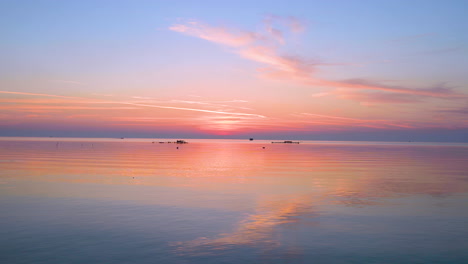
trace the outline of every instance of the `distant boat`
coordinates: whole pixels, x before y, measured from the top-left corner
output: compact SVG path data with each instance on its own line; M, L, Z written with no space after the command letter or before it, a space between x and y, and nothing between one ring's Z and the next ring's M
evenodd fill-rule
M297 141L293 141L285 140L287 141L277 142L271 142L273 143L277 143L292 144L297 144L301 143Z
M189 143L184 140L178 140L174 143L179 144L186 144Z
M252 141L255 139L251 138L248 140Z
M184 140L178 140L174 142L173 141L161 142L158 143L168 143L183 144L187 144L188 142Z

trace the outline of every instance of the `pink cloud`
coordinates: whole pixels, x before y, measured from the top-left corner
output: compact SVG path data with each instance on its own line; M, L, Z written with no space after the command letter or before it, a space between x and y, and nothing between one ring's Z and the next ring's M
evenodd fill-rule
M268 28L272 28L276 26L283 27L287 27L285 28L293 33L299 33L304 31L306 27L304 22L301 20L295 17L291 16L286 17L274 15L268 15L264 20L265 27L268 29Z
M312 97L322 97L330 95L331 94L326 92L322 92L320 93L316 93L309 95Z
M221 27L214 27L195 20L190 21L180 24L175 24L167 28L170 30L210 41L216 43L225 45L231 47L235 47L239 48L260 45L274 46L278 44L285 44L286 40L286 36L290 33L299 33L305 28L304 24L298 19L293 17L283 17L270 15L265 18L263 30L257 32Z
M314 72L315 68L314 68L317 64L310 61L305 60L299 57L287 56L280 56L275 53L277 52L274 48L263 46L256 46L243 49L238 52L242 57L264 64L268 65L268 68L263 68L262 71L268 73L273 73L278 75L276 76L281 76L289 78L310 78L310 74Z
M249 31L231 30L220 27L212 27L204 24L197 21L191 21L184 24L177 24L169 27L170 30L204 39L213 42L233 47L245 46L257 41L261 38L258 34Z
M294 17L269 16L264 20L265 32L256 33L231 30L213 27L196 22L187 23L183 25L175 25L169 28L171 30L236 48L235 52L244 58L257 62L266 66L259 69L263 77L274 79L288 79L314 87L326 87L334 89L346 89L374 91L374 93L349 93L345 95L339 91L333 93L342 94L343 99L360 100L388 103L417 102L426 97L449 99L464 98L468 96L456 92L449 88L442 86L430 88L416 89L403 86L393 86L362 79L353 79L337 81L321 79L316 77L317 67L331 64L320 63L297 56L287 56L279 54L279 47L271 43L278 43L282 44L286 42L285 33L275 26L278 25L293 33L302 31L305 25Z

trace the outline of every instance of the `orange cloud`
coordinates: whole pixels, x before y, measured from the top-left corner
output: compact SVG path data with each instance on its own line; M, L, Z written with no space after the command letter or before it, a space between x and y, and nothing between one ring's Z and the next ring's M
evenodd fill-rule
M233 116L245 116L257 118L265 118L264 115L249 113L216 110L212 110L196 108L192 108L173 106L165 106L161 105L136 103L129 101L109 101L90 99L88 98L65 96L49 94L32 93L20 92L0 91L0 93L9 94L25 95L34 96L47 97L58 98L75 99L72 101L68 102L68 104L79 103L99 104L104 103L108 104L125 105L126 107L108 107L107 109L135 109L135 107L128 107L129 106L134 106L138 107L168 109L187 111L208 113L228 115ZM35 106L27 105L25 106L15 106L18 108L26 108L39 110L50 109L105 109L101 107L92 107L70 106L71 105L63 106ZM8 99L4 102L14 102L14 100ZM7 109L13 109L9 106L3 108ZM206 103L206 104L211 105L211 103ZM175 101L168 101L173 103ZM205 104L203 103L197 102L201 104Z
M37 93L18 92L6 91L0 91L0 93L7 94L13 94L24 95L41 96L51 97L62 98L78 99L82 99L84 98L68 96L56 95L45 94Z
M42 106L28 105L25 105L21 106L0 106L0 109L17 110L70 110L126 110L135 109L139 109L141 108L133 107L97 107L75 106L48 106L46 105Z

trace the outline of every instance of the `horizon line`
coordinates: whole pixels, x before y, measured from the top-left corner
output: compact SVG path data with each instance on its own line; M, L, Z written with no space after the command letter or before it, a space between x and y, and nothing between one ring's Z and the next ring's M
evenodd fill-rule
M400 140L344 140L330 139L326 140L322 139L308 139L286 138L272 138L268 139L264 138L255 138L251 141L249 137L243 138L202 138L180 137L98 137L88 137L84 136L78 137L56 136L0 136L0 141L7 141L7 139L19 138L42 139L50 139L50 141L54 141L51 139L112 139L119 140L146 139L158 139L173 140L177 139L200 140L243 140L247 142L255 143L255 141L287 140L302 141L329 142L361 142L384 143L441 143L448 144L446 143L459 144L467 144L468 146L468 141L424 141L410 140L406 141Z

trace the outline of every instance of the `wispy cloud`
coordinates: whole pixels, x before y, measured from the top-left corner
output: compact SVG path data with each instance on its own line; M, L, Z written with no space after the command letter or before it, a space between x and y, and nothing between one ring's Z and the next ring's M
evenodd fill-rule
M130 101L131 103L154 104L161 104L168 105L166 104L198 105L209 108L214 109L228 109L236 109L253 110L252 108L241 106L239 105L244 103L248 103L248 101L235 99L233 100L221 100L217 101L203 100L184 100L180 99L164 100L154 100L149 97L139 97L133 96L134 99L139 99L134 101Z
M263 30L256 32L236 30L222 27L215 27L196 21L192 21L182 24L177 24L169 27L170 30L203 39L233 48L234 52L245 58L263 65L258 71L265 77L276 79L288 79L306 84L312 87L325 87L333 89L349 89L374 91L374 94L367 95L367 99L386 103L407 101L417 102L426 97L449 99L458 98L466 98L466 95L455 92L453 89L442 86L431 88L416 89L403 86L393 86L358 78L338 81L321 79L315 76L318 67L329 64L297 56L281 55L279 47L287 42L286 33L297 33L304 30L304 24L294 17L269 16L264 21L265 26ZM354 100L363 99L364 95L359 96L348 96L347 98ZM274 26L280 23L282 30ZM409 95L409 99L404 99L405 95ZM392 96L388 94L402 94ZM387 94L378 94L383 92Z
M170 109L188 111L202 112L206 113L223 114L228 115L247 116L251 116L261 118L267 118L263 115L246 113L234 112L218 111L202 109L192 108L179 107L167 106L156 105L144 104L128 102L118 102L121 104L149 107L154 108L166 109Z
M344 99L348 99L360 102L361 104L365 104L370 105L380 103L391 103L395 104L406 103L411 103L420 102L422 98L410 94L394 93L379 92L369 91L356 90L352 91L343 89L339 89L334 92L334 94L339 96L339 97Z
M101 100L97 100L88 98L67 96L49 94L35 93L18 92L4 91L0 91L0 93L7 94L12 94L30 96L50 97L55 98L64 98L77 100L72 102L85 103L91 103L89 104L98 103L104 103L120 105L127 105L150 108L171 109L176 110L189 111L209 113L239 116L247 116L259 118L265 118L264 115L249 113L238 112L224 111L210 110L206 109L192 108L173 106L160 105L140 103L136 103L129 101L119 101Z
M454 108L448 109L438 110L438 112L447 113L457 114L468 115L468 106L464 106L466 107Z
M274 15L270 14L265 17L264 22L265 25L268 31L271 31L268 29L274 29L278 31L281 31L277 28L280 27L286 27L290 31L294 33L299 33L303 32L306 28L304 21L296 17L292 16L282 16Z
M113 97L116 95L110 94L106 94L96 93L92 93L92 95L102 96L109 97Z
M285 17L270 15L265 17L262 30L257 32L223 27L214 27L197 20L192 20L170 26L169 30L181 33L231 47L235 47L240 48L255 45L264 45L285 44L285 36L290 33L301 33L305 28L305 24L297 18L293 17Z
M132 96L132 98L137 99L148 100L152 100L155 98L150 97L136 96Z
M217 43L222 44L229 46L235 47L248 45L252 43L261 39L261 36L253 32L244 31L238 30L232 30L221 27L212 27L198 21L190 21L183 24L177 24L169 27L170 30L186 34Z
M368 90L375 90L389 92L407 94L425 96L431 97L448 98L465 98L466 95L454 92L451 88L447 87L443 84L433 87L428 88L416 89L408 88L403 86L387 85L371 81L364 79L349 79L338 82L343 84L344 88L352 88Z
M47 94L35 93L22 92L4 91L0 91L0 93L7 94L27 95L34 96L40 96L51 97L62 98L77 99L81 99L83 98L70 96L56 95Z
M326 92L322 92L320 93L316 93L309 95L312 97L322 97L330 95L330 93Z
M39 106L35 105L21 105L19 106L0 106L0 109L17 110L39 110L37 109L46 110L124 110L139 109L141 108L135 107L101 107L79 106L59 106L43 105Z

